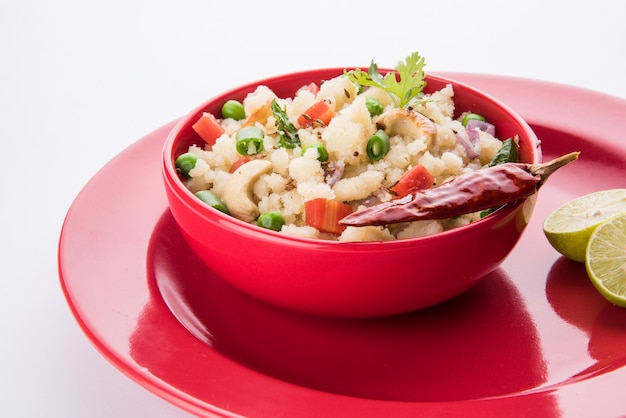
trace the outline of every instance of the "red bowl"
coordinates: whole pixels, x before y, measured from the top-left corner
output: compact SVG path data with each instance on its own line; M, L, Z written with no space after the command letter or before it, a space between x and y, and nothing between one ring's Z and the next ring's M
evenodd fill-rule
M221 105L228 99L242 100L260 84L268 86L280 97L293 97L297 89L308 83L330 79L343 73L344 68L331 68L288 74L254 82L223 93L207 101L179 120L168 136L163 150L162 169L170 210L191 250L219 277L244 293L268 303L292 310L319 315L347 317L370 317L404 313L433 305L452 298L466 291L499 266L515 246L528 222L534 207L535 196L506 206L489 216L465 226L426 237L382 242L341 242L293 237L251 225L207 207L188 190L179 178L174 165L175 158L186 151L190 145L203 143L190 127L204 111L220 114ZM525 121L505 104L471 87L449 79L428 75L425 93L436 91L452 83L456 110L480 113L496 126L498 136L504 139L518 134L520 140L520 160L534 164L542 160L538 138Z

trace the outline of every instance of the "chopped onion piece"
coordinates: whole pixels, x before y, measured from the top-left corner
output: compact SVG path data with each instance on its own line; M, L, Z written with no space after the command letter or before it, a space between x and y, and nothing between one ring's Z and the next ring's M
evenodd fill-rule
M463 145L469 158L475 158L479 156L480 152L480 131L485 132L495 137L495 126L487 122L474 119L472 119L467 122L466 129L467 134L457 133L457 142Z
M326 165L325 170L325 181L328 185L332 186L336 183L342 178L344 171L345 166L345 162L341 159L336 161L332 161Z
M466 126L466 129L471 142L477 142L479 138L479 134L478 130L488 133L493 136L495 136L495 126L487 122L482 121L478 120L469 120Z
M480 145L479 140L471 141L469 136L467 132L461 131L456 134L456 142L464 147L466 153L468 158L473 159L480 155Z

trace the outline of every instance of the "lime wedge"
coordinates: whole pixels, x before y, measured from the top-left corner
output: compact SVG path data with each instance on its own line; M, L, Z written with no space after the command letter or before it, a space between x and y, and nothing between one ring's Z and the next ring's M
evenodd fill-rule
M621 307L626 307L626 212L612 218L598 226L591 235L586 252L586 269L592 283L607 300Z
M575 261L584 262L588 242L593 231L602 223L618 214L626 212L626 189L611 189L592 193L579 197L564 204L551 213L544 221L543 228L544 233L552 247L563 255Z

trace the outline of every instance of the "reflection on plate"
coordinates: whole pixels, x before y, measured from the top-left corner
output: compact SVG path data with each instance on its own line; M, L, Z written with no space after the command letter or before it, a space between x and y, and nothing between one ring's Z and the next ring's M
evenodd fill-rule
M262 304L228 287L189 252L167 209L159 168L160 149L169 126L159 129L121 153L89 182L69 211L58 246L61 282L73 313L93 343L118 368L150 390L196 415L311 416L412 416L416 414L502 416L523 413L528 416L620 416L625 410L620 401L626 378L626 311L606 303L589 282L583 266L560 257L550 248L541 231L542 218L566 200L599 189L625 186L626 146L621 143L621 115L626 114L626 101L584 90L528 80L466 74L446 74L490 92L519 111L533 125L543 142L545 159L574 150L582 150L581 159L569 169L555 175L541 191L533 218L518 246L501 267L476 288L444 304L410 314L378 319L330 319L292 313Z
M450 401L507 395L527 391L543 384L546 378L546 370L534 325L517 291L503 271L498 270L476 288L450 302L432 308L401 316L364 320L344 320L299 315L265 305L238 292L219 279L194 256L178 231L172 216L167 211L155 228L148 264L159 289L171 311L194 335L218 352L259 372L306 387L344 395L375 399L402 401Z

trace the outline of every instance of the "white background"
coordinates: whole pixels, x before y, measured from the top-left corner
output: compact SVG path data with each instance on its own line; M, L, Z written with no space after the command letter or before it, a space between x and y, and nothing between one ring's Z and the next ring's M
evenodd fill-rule
M288 1L112 0L95 2L75 0L2 0L0 9L0 238L2 245L0 253L0 334L0 415L8 417L184 417L188 415L132 382L97 353L75 322L62 295L57 274L57 242L65 213L80 189L109 160L139 138L179 116L215 94L240 84L276 74L319 67L367 66L373 58L382 67L391 67L415 49L427 58L427 71L460 71L508 75L565 83L626 98L626 2L611 0L436 1L422 2Z

